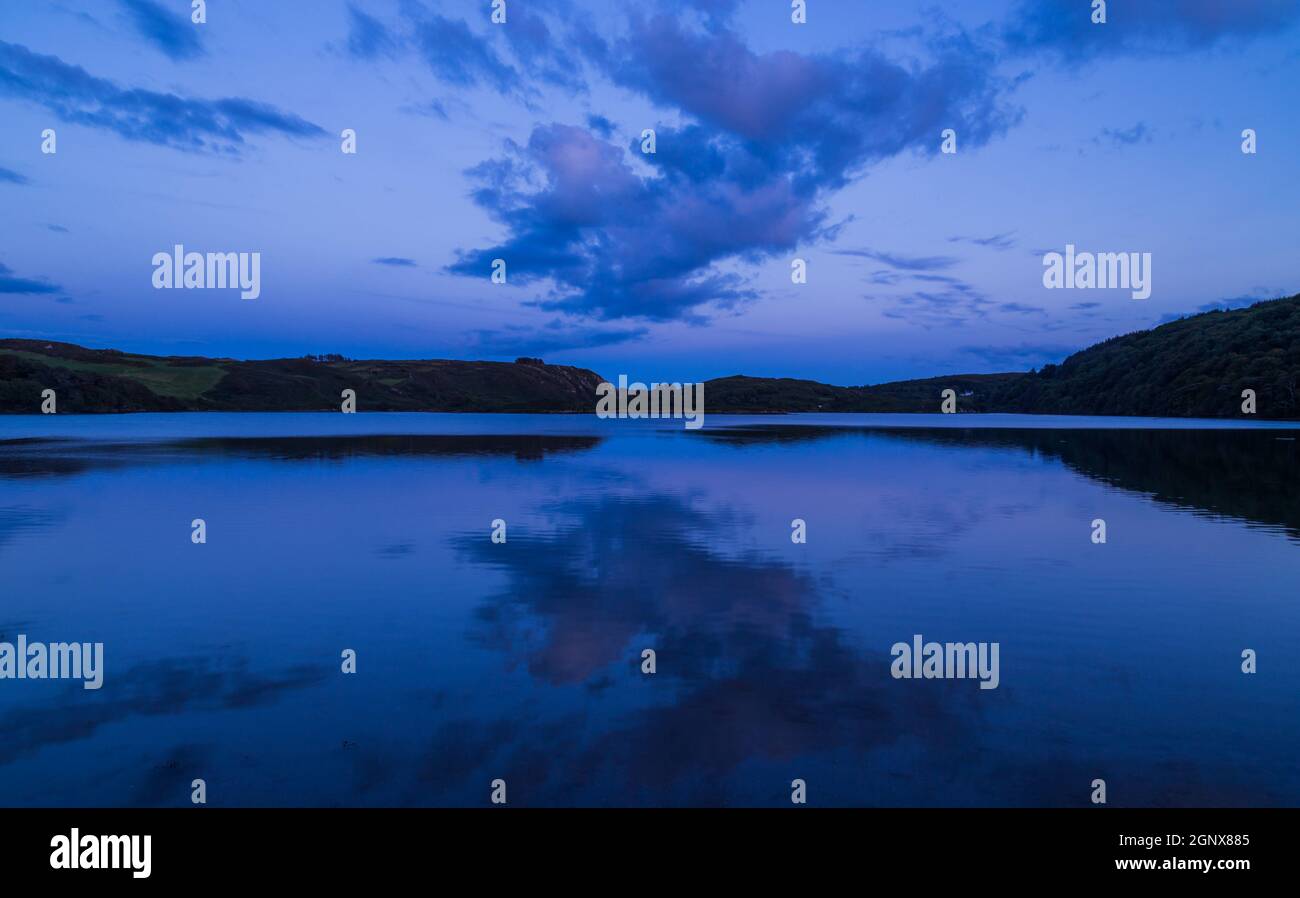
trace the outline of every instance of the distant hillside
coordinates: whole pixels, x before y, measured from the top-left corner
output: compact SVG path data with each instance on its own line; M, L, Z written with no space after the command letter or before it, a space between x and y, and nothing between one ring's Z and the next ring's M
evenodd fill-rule
M1027 375L1017 373L978 375L957 375L856 387L831 386L813 381L782 378L759 378L736 375L707 381L705 387L705 412L939 412L942 390L951 389L957 391L959 408L963 411L991 411L990 401L1012 382Z
M833 387L811 381L735 376L706 383L705 408L712 411L937 412L942 389L956 389L960 412L999 412L1051 414L1223 418L1241 416L1242 390L1254 389L1259 419L1300 419L1300 299L1299 295L1231 311L1212 311L1106 341L1074 354L1060 364L1023 374L956 375L859 387Z
M705 412L937 412L943 389L956 390L959 411L1178 417L1240 417L1242 390L1254 389L1260 419L1300 419L1300 295L1238 310L1209 312L1103 342L1037 372L950 376L844 388L800 379L729 376L705 382ZM514 363L466 361L356 361L333 356L257 361L192 357L153 357L44 341L0 339L0 412L35 413L43 388L56 390L60 412L338 410L343 389L355 389L361 411L594 412L600 376L589 370L521 358Z
M0 412L38 412L42 389L56 390L59 412L339 410L343 389L356 390L359 410L396 411L586 412L594 409L596 386L602 379L589 370L522 359L515 363L462 361L354 361L335 356L260 361L132 355L112 350L90 350L69 344L27 340L0 340Z
M1061 363L1007 382L989 401L1001 411L1060 414L1190 417L1240 417L1243 389L1256 391L1258 417L1270 419L1300 419L1297 389L1300 384L1300 300L1299 296L1259 303L1245 309L1203 313L1147 330L1116 337L1078 352Z

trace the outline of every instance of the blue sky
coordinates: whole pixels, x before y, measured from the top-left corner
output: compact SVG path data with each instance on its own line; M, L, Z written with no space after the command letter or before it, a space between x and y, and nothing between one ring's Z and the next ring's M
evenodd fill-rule
M807 24L793 24L785 0L506 0L506 24L491 23L491 0L209 1L206 24L191 24L189 0L0 1L0 334L156 353L267 358L333 351L356 357L542 358L645 379L690 380L742 372L855 384L934 374L1028 369L1108 337L1214 306L1233 306L1300 292L1295 241L1300 192L1300 0L1114 0L1104 25L1092 25L1088 0L968 0L946 3L807 0ZM262 294L254 301L225 290L154 291L151 258L178 243L198 252L261 252ZM1041 255L1070 243L1083 250L1152 253L1152 297L1138 301L1126 290L1045 290ZM507 260L508 283L490 283L492 259ZM1241 153L1242 129L1258 132L1258 154ZM957 131L957 153L939 153L943 128ZM794 258L807 260L808 283L790 283ZM657 153L640 153L642 129L656 129ZM357 131L357 154L340 152L342 129ZM41 153L41 132L57 131L57 154Z

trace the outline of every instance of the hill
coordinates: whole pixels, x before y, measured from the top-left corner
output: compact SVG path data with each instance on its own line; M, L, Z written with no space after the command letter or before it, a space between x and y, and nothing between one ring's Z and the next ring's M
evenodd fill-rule
M705 387L705 412L938 412L942 390L953 389L958 393L960 409L964 411L992 411L991 402L1012 382L1027 375L1017 373L978 375L957 375L887 383L873 386L845 387L832 386L813 381L783 378L761 378L736 375L707 381Z
M83 348L72 344L0 339L0 411L32 413L38 410L42 389L56 390L59 412L339 410L343 389L355 389L361 410L382 411L586 412L594 409L595 388L602 379L589 370L522 359L514 363L465 361L358 361L332 356L256 361L194 357L157 357Z
M1297 387L1300 382L1300 295L1229 311L1212 311L1104 341L1068 357L1058 366L1052 364L1006 384L992 400L1001 411L1063 414L1192 417L1239 417L1244 389L1256 391L1257 413L1263 419L1300 419Z
M852 387L833 386L810 380L729 376L705 382L705 412L936 412L944 389L957 391L959 411L1178 417L1240 417L1243 389L1255 390L1259 418L1300 420L1300 299L1300 295L1230 311L1212 311L1105 341L1067 357L1062 363L1026 373L955 375ZM596 386L604 379L590 370L522 358L515 362L350 360L337 355L258 361L195 357L154 357L45 341L0 339L0 412L35 413L43 388L57 391L60 412L338 410L343 389L355 389L361 410L387 411L594 412Z
M1071 355L1061 363L1023 374L955 375L859 387L834 387L810 381L735 376L706 383L706 411L938 412L942 389L957 390L959 411L1048 414L1230 418L1241 417L1242 390L1254 389L1260 419L1300 420L1300 295L1229 311L1211 311L1108 340Z

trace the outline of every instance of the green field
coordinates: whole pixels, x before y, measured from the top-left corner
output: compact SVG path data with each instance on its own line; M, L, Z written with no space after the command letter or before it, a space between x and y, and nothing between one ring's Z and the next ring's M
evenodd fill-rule
M128 357L144 365L86 362L18 350L0 349L1 353L37 362L49 366L90 373L124 377L140 383L159 395L187 400L195 399L214 387L225 375L225 370L217 366L171 366L163 360L146 357Z

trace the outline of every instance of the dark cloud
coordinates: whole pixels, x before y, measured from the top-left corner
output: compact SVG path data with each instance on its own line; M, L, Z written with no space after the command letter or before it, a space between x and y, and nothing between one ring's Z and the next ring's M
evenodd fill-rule
M1019 115L1001 102L1004 85L993 74L994 55L964 34L948 35L930 41L930 65L906 67L869 48L846 55L802 54L786 51L755 53L731 30L706 33L686 32L674 18L659 16L649 19L633 18L629 34L616 46L609 69L616 81L662 104L677 107L712 128L745 142L765 169L790 171L801 188L840 185L865 165L911 149L936 153L941 129L952 126L965 136L968 145L980 145L1004 131Z
M55 224L50 224L46 227L51 231L57 233L69 233L69 229L63 226Z
M925 272L949 269L956 265L961 259L947 256L908 256L900 254L864 248L833 250L833 254L866 258L889 266L894 269L911 272Z
M998 305L998 310L1004 312L1016 314L1044 314L1046 310L1041 307L1028 305L1016 302L1006 302Z
M738 276L709 269L715 259L793 248L801 236L814 232L821 215L793 195L789 183L777 180L748 187L723 179L693 185L679 173L649 179L634 172L621 148L601 140L582 128L554 124L535 129L527 147L512 146L510 156L478 166L473 172L482 185L474 198L508 228L508 242L490 249L466 253L450 268L456 273L486 276L495 257L505 259L510 280L524 284L549 277L556 287L537 304L544 308L609 319L627 317L663 320L693 317L693 310L708 303L726 307L753 297ZM538 179L545 186L531 191L527 185Z
M881 269L871 273L866 280L869 283L880 286L891 286L900 282L904 276L897 271L886 269Z
M501 94L520 98L531 106L538 94L536 84L548 84L574 94L586 90L581 57L584 47L591 46L591 33L566 1L552 0L545 5L546 15L567 30L563 36L557 36L547 18L537 11L544 6L519 0L510 0L506 25L486 24L476 31L465 19L451 18L432 11L415 0L407 0L401 6L400 32L353 6L349 7L348 54L359 60L393 57L412 49L440 81L461 88L485 87ZM438 115L445 118L445 109L438 109Z
M956 284L962 283L961 280L953 276L947 275L920 273L910 275L912 280L931 283Z
M554 38L544 19L531 11L530 7L515 1L509 5L508 24L501 29L516 59L529 78L554 85L576 93L586 88L579 61Z
M604 116L596 114L592 114L587 117L587 124L589 129L594 133L602 138L607 140L612 137L615 129L613 122Z
M30 183L27 177L4 167L0 167L0 183L10 183L20 185L25 185Z
M375 264L393 267L416 267L417 263L412 259L401 257L381 257L370 260Z
M408 104L400 107L400 111L411 114L448 121L450 117L445 103L437 99L432 99L422 103Z
M349 4L348 9L349 28L346 46L349 54L357 59L374 59L382 56L387 57L395 56L399 48L399 42L382 22L361 10L355 4Z
M1247 40L1266 34L1283 32L1300 22L1300 5L1293 0L1145 0L1129 3L1111 3L1106 24L1092 24L1090 4L1073 0L1021 0L1005 32L1006 43L1014 51L1049 51L1071 62L1107 55L1178 53L1208 48L1226 42Z
M984 319L988 317L988 308L993 302L974 289L964 286L939 290L920 291L893 298L893 305L881 313L886 317L910 321L926 328L938 326L956 326L964 324L974 318Z
M184 150L238 153L244 148L248 134L276 133L288 137L317 138L327 133L317 125L261 102L236 97L211 100L193 99L141 89L126 89L55 57L35 53L24 46L0 41L0 95L25 100L46 108L68 122L113 131L127 140L141 141Z
M1104 128L1094 140L1095 143L1107 143L1116 147L1128 146L1151 141L1151 132L1145 122L1139 122L1126 129L1120 129Z
M508 144L506 154L474 168L475 200L506 228L505 241L491 248L463 252L450 271L485 277L494 258L506 259L511 283L549 282L550 291L536 301L542 308L601 319L704 320L709 312L734 307L756 296L741 277L719 266L728 261L760 261L833 236L823 200L873 163L907 150L935 152L942 127L956 127L976 146L1005 130L1018 116L1003 103L1004 85L993 76L990 54L961 34L932 41L929 65L904 67L869 49L846 55L803 55L790 52L756 53L725 27L693 32L671 17L633 15L627 33L610 45L592 37L585 55L620 85L689 116L683 124L656 128L656 154L641 154L639 135L630 148L616 146L590 130L557 123L536 127L527 145Z
M888 304L882 313L885 317L911 321L924 328L962 325L972 319L987 319L989 311L997 304L973 285L953 276L927 273L913 273L910 279L935 286L896 296L868 297Z
M965 243L1000 250L1007 250L1016 246L1018 241L1014 237L1015 231L983 237L957 236L948 238L950 243Z
M158 49L174 61L193 59L205 54L200 38L199 28L186 17L177 14L154 0L118 0L125 9L135 30Z
M505 61L491 48L486 40L477 36L463 20L453 20L433 13L414 22L415 43L425 63L443 81L461 87L474 87L483 84L505 94L513 93L520 88L521 80L518 71Z
M44 295L57 294L62 290L60 286L41 280L28 279L13 276L12 270L0 262L0 294L35 294Z

